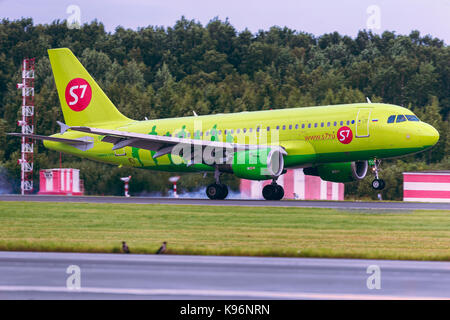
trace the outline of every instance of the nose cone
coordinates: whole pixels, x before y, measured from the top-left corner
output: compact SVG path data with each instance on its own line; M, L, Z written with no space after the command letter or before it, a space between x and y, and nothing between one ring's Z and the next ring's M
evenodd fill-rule
M438 131L432 126L431 125L427 125L423 130L423 131L421 135L421 139L424 147L431 147L435 145L438 141L440 136Z

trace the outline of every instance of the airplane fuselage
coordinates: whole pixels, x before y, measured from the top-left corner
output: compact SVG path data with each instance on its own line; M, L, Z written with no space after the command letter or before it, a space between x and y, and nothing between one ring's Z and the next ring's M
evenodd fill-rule
M95 126L99 128L111 128L122 131L146 134L212 141L258 144L264 143L281 145L288 153L285 157L285 168L304 167L325 163L378 159L397 157L422 151L434 145L440 135L433 127L421 121L409 121L406 116L413 119L414 115L410 110L395 105L372 103L297 108L173 118L122 123L106 122ZM74 139L89 136L94 139L94 147L86 151L81 151L65 144L49 141L44 142L47 148L107 163L125 166L139 167L147 169L171 171L214 171L213 167L202 164L187 166L183 164L174 164L170 154L157 158L153 158L155 151L144 150L133 147L126 147L116 150L111 150L111 144L101 141L101 136L69 131L53 136ZM388 123L388 118L394 115L405 115L405 121Z

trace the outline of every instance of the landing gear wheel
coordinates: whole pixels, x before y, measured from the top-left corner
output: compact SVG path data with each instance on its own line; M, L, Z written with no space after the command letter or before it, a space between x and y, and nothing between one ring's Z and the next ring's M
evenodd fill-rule
M274 200L273 197L275 193L275 189L273 185L267 185L263 188L262 192L262 196L263 194L264 199L269 200Z
M269 184L271 185L266 185L263 189L262 193L264 198L267 200L280 200L283 198L284 194L284 189L280 185L274 184Z
M281 200L284 196L284 190L282 186L278 185L276 185L276 191L275 200Z
M210 184L206 189L206 193L209 199L216 200L221 200L225 199L228 194L228 189L226 185L222 184Z
M224 184L219 185L221 186L222 191L222 195L221 199L225 199L227 197L228 193L228 189L226 185Z
M374 179L372 182L372 188L376 190L383 190L385 188L385 184L384 180L380 179Z

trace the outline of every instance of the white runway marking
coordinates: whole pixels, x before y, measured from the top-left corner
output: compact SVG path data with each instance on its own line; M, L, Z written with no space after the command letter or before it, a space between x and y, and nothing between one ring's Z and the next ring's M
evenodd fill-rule
M425 299L434 300L438 299L443 300L450 300L450 299L430 297L416 297L383 295L355 294L327 294L315 293L293 292L257 291L223 290L193 289L142 289L120 288L103 288L89 287L78 289L68 289L65 287L39 286L0 286L0 293L5 292L31 292L54 293L60 293L81 294L85 293L102 294L137 295L152 296L194 296L217 297L228 297L233 298L237 297L261 299L327 299L350 300L423 300Z

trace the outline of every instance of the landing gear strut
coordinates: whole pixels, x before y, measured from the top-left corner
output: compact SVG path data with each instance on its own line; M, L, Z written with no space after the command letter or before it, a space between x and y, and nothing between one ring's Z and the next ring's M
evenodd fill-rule
M209 185L206 189L206 193L209 199L216 200L222 200L226 198L228 194L228 189L226 185L220 183L220 178L221 172L216 168L214 175L216 182L216 183Z
M381 164L381 160L379 160L375 159L374 162L373 171L375 175L375 179L372 182L372 188L376 190L382 190L385 188L385 184L384 180L379 178L379 170L380 172L379 165Z
M263 188L262 193L263 197L267 200L281 200L284 196L284 191L283 187L277 184L275 178L270 185L267 185Z

